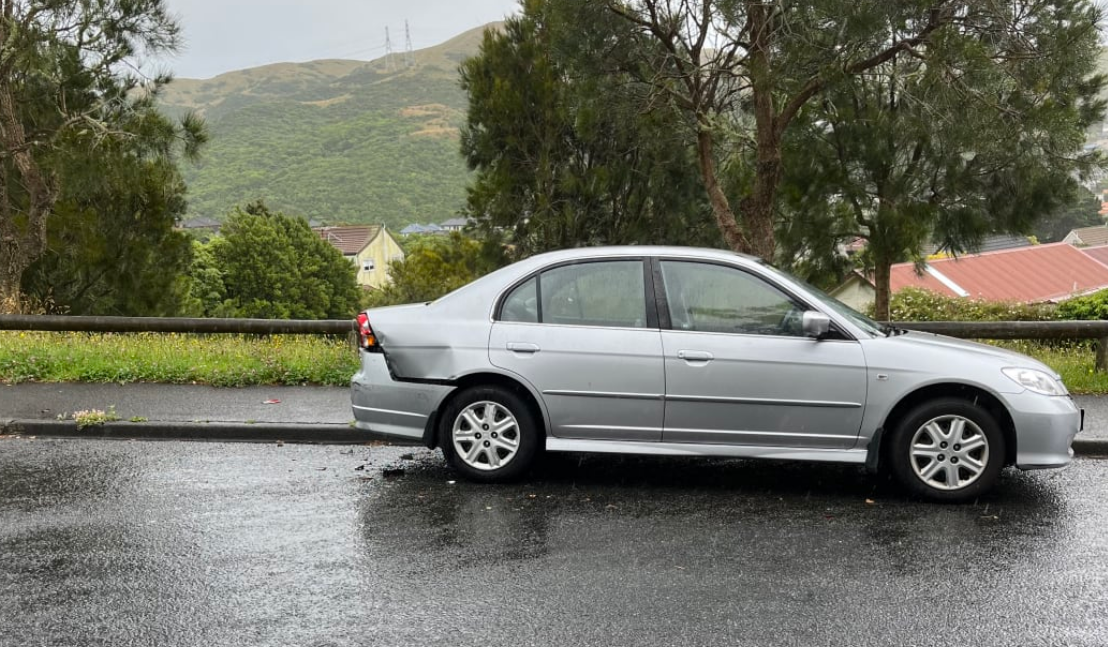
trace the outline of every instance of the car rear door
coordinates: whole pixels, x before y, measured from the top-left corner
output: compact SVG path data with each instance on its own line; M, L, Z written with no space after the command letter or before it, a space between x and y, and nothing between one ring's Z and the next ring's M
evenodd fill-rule
M540 392L548 411L552 436L567 438L660 441L662 433L664 378L661 341L649 264L642 258L623 258L559 264L535 273L506 292L495 313L489 344L490 363L521 376Z
M663 327L662 337L666 378L664 442L727 444L805 448L848 448L856 444L866 398L866 365L860 343L846 338L817 340L803 336L801 321L807 306L764 277L727 264L661 258L656 276Z

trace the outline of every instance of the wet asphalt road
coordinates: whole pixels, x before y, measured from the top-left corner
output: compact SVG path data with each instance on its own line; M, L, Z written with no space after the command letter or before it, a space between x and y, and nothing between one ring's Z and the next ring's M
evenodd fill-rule
M0 645L276 645L1101 645L1108 644L1108 460L1080 460L1064 471L1006 474L997 494L975 505L945 506L912 501L853 467L740 461L558 456L526 484L481 487L453 480L437 454L418 450L410 461L396 448L160 442L0 439ZM384 477L382 467L404 465L400 476Z

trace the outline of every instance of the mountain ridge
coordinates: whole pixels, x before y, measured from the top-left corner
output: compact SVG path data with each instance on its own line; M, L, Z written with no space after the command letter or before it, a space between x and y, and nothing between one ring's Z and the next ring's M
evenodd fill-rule
M438 45L412 52L414 64L406 67L404 53L367 61L324 59L299 63L275 63L223 73L208 79L175 79L159 96L160 105L169 114L195 111L208 121L212 137L198 164L183 164L182 171L189 188L188 216L221 219L237 205L261 198L273 209L332 223L382 223L396 229L415 222L437 222L451 218L463 207L469 172L458 148L459 129L464 121L466 98L458 83L457 66L467 57L476 54L485 29L497 29L501 23L491 23L462 33Z

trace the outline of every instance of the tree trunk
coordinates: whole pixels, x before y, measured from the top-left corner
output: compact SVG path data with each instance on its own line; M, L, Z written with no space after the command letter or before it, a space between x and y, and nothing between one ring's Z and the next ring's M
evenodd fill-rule
M875 302L874 317L879 321L888 321L890 315L889 311L890 305L890 287L891 267L892 263L888 256L875 249L874 283L875 287Z
M770 55L772 44L771 4L752 2L747 5L751 28L750 66L751 96L755 121L755 136L756 142L754 183L750 194L741 201L741 211L751 253L772 262L776 249L774 222L776 196L783 172L781 141L782 128L778 125L778 116L774 101L774 88Z
M716 222L726 243L732 250L744 253L753 253L746 237L739 226L726 196L719 184L716 171L714 158L713 137L708 125L702 125L697 135L698 161L702 178Z
M43 170L33 155L32 148L17 110L10 79L0 77L0 146L8 153L10 161L0 159L0 312L18 312L21 307L21 281L23 272L45 252L47 240L47 217L52 212L57 195L56 179L48 172ZM11 195L8 189L13 184L26 190L26 198ZM24 222L17 224L15 215L21 211L25 216ZM6 34L0 25L0 43L6 42ZM25 199L25 205L14 202Z

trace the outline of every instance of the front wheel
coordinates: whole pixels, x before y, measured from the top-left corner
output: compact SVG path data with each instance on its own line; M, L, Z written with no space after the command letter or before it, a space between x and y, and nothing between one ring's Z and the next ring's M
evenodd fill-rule
M528 469L534 460L539 446L539 428L530 409L521 397L512 391L498 386L481 386L468 388L452 400L444 411L440 429L440 444L447 462L466 479L479 482L500 482L516 479Z
M890 449L890 465L895 476L909 491L926 498L942 501L964 501L980 496L994 487L1003 467L1006 453L1003 434L992 415L982 407L964 400L953 398L943 398L921 404L911 411L896 426Z

